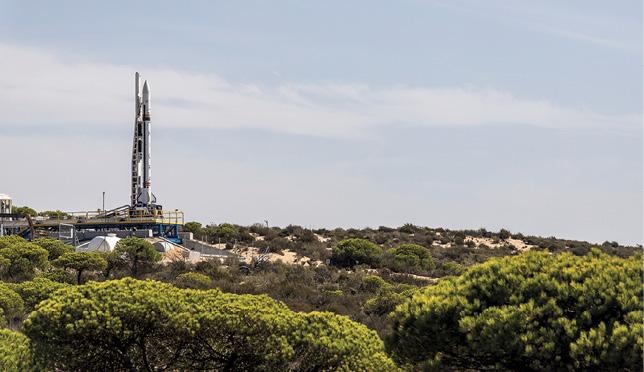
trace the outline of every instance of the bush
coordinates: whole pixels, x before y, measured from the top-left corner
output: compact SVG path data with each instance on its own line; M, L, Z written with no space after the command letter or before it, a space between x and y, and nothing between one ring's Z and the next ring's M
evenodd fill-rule
M313 231L309 229L306 229L302 231L301 235L298 236L298 241L309 243L318 242L318 238L317 237L313 232Z
M212 279L206 275L194 272L187 272L189 273L184 273L177 276L175 283L178 287L182 288L203 289L207 289L212 287Z
M287 370L316 371L343 370L393 371L397 368L384 352L384 345L375 332L345 317L329 313L300 313L291 311L283 304L264 296L225 294L217 290L200 291L181 289L155 281L141 281L128 278L100 283L96 282L61 289L47 300L43 301L25 322L25 330L32 342L34 355L37 361L43 363L44 370L229 370Z
M251 233L252 233L256 234L260 236L264 236L267 235L270 230L270 228L269 228L264 225L259 223L254 223L256 224L251 225L249 229Z
M28 280L34 277L36 270L43 270L48 264L48 251L33 243L24 242L20 242L15 244L7 246L4 248L0 249L0 266L2 266L2 273L4 277L12 281L17 281Z
M23 301L26 313L30 313L35 307L39 303L48 298L56 291L67 286L67 285L50 280L44 277L38 277L30 281L25 282L15 285L13 289L19 294Z
M511 236L511 232L505 229L501 229L499 233L499 238L503 240L509 239Z
M82 276L83 272L91 271L104 270L107 266L107 261L103 254L94 252L69 252L64 254L52 262L53 265L60 268L67 269L71 269L76 271L76 280L77 284L81 284Z
M27 242L26 240L16 235L10 235L8 236L4 236L0 237L0 249L2 249L15 244L19 243L23 243Z
M390 257L386 266L397 272L412 273L427 273L433 269L435 265L427 248L414 244L403 244L388 252Z
M57 239L45 238L40 238L33 240L33 243L39 246L48 251L48 260L52 261L56 259L66 253L74 252L74 247L69 245L64 244L63 242Z
M409 298L409 296L389 290L383 291L376 296L366 301L363 307L363 311L367 314L381 317L389 314L399 305Z
M353 322L349 318L326 312L313 312L299 316L293 342L297 351L294 365L296 370L316 371L320 370L333 371L396 371L397 367L383 351L384 347L382 341L374 331L370 330L364 325Z
M187 232L191 232L193 233L195 237L200 237L203 233L203 228L201 223L197 222L188 222L183 225L183 231Z
M45 272L40 273L38 277L46 278L54 282L65 284L77 284L76 279L73 274L72 274L66 270L60 269L51 268Z
M373 266L378 264L382 252L381 248L365 239L355 238L351 238L340 241L332 250L331 262L335 265L343 267L351 267L360 264L365 264Z
M400 232L404 233L411 234L415 233L418 229L416 226L410 223L406 223L398 229Z
M161 254L157 252L153 245L144 239L133 237L129 237L120 240L116 245L114 250L108 258L108 265L119 267L127 267L133 277L137 277L141 274L153 268L155 263L161 260Z
M239 238L239 232L238 228L231 224L227 223L223 223L216 226L208 226L205 228L205 232L211 240L216 242L220 241L224 243L230 242L234 240Z
M372 275L368 275L363 278L362 288L367 291L370 292L376 292L382 288L388 286L388 285L380 276Z
M24 310L24 302L18 293L17 293L8 285L4 283L0 283L0 305L1 315L5 316L0 322L0 326L7 325L13 325L22 318Z
M556 255L540 252L529 252L519 256L494 259L472 267L459 277L442 279L437 286L427 287L393 312L393 334L388 339L389 348L399 362L420 366L434 364L440 359L443 368L454 369L609 370L642 370L643 325L642 274L641 256L628 259L609 257L595 250L587 256L577 257L569 253Z
M0 329L0 370L6 372L27 372L43 370L35 366L29 347L29 341L27 337L17 332L7 329Z

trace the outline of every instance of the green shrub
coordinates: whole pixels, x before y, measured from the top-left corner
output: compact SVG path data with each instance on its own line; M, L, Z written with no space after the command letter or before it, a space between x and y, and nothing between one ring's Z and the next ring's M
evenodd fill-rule
M212 287L212 279L206 275L194 272L189 272L181 274L176 277L175 283L178 287L182 288L203 289L207 289Z
M389 284L384 281L380 276L372 275L368 275L363 278L363 284L362 286L364 290L371 292L376 292L382 288L388 286Z
M0 249L0 265L3 277L12 281L17 281L28 280L34 277L36 270L43 270L48 264L48 251L35 244L27 242L19 242Z
M28 313L32 311L37 304L48 298L56 291L67 286L66 284L56 282L44 277L36 277L31 281L23 282L14 286L14 290L18 293L24 302L25 312Z
M15 244L20 243L24 243L27 241L26 240L16 235L10 235L8 236L4 236L0 237L0 249L2 249Z
M380 247L364 239L356 238L351 238L340 241L333 249L331 258L331 262L335 265L345 267L350 267L361 264L365 264L373 266L378 264L383 251Z
M42 370L37 368L32 358L31 352L29 348L29 341L27 337L20 333L7 329L0 329L0 370L4 372L28 372Z
M200 237L203 233L203 228L201 223L197 222L188 222L183 225L182 231L187 232L191 232L193 233L195 237Z
M33 243L48 251L48 260L52 261L56 259L66 253L74 252L74 247L65 244L61 241L57 239L45 238L40 238L33 240Z
M81 284L82 276L83 272L91 271L104 270L107 266L107 261L103 254L95 252L69 252L62 255L51 263L58 268L69 269L76 271L76 280L77 284Z
M62 269L51 268L44 272L40 273L38 277L46 278L54 282L65 284L76 284L76 279L73 274L67 271Z
M131 276L136 277L143 273L152 269L157 262L161 260L162 256L154 247L151 243L144 239L132 237L122 239L116 244L115 248L108 257L108 270L112 266L117 267L125 267L129 269Z
M410 223L406 223L398 229L400 232L404 233L411 234L415 233L418 229L416 226Z
M419 366L433 364L438 360L448 369L599 370L642 370L643 323L642 277L643 273L641 256L625 259L607 256L596 250L587 256L579 257L569 254L552 255L544 252L529 252L519 256L494 259L470 268L459 277L443 279L435 286L427 287L393 312L393 333L388 339L389 347L397 361Z
M10 285L0 282L0 308L4 317L0 322L0 326L9 325L13 325L23 317L24 309L24 302L18 293L13 290Z
M283 304L264 296L227 294L216 290L201 291L182 289L155 281L142 281L129 278L105 282L90 282L84 285L63 288L37 306L25 322L25 331L32 343L35 358L47 370L236 370L274 370L329 371L334 370L355 371L395 371L396 367L384 352L384 345L375 332L345 317L329 313L301 313L291 311Z
M388 252L387 267L397 272L412 273L427 273L432 270L435 266L429 250L422 246L415 244L403 244Z
M499 233L499 238L503 240L508 239L511 237L511 232L505 229L501 229Z

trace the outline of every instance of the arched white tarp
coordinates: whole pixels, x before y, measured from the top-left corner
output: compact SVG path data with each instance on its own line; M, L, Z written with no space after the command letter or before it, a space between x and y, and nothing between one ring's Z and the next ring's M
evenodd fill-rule
M98 236L93 238L87 245L80 247L76 250L86 252L110 252L113 250L120 239L114 234L109 234L106 236Z

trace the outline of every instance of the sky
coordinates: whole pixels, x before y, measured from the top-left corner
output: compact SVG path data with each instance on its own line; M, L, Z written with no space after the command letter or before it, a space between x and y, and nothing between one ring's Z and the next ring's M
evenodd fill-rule
M103 190L109 208L129 203L129 172L134 114L133 73L138 70L151 86L153 191L164 208L184 210L188 222L249 224L268 220L271 225L295 224L312 228L400 226L405 223L434 227L500 230L601 242L642 243L643 168L642 155L642 1L560 1L518 2L509 0L341 1L90 1L0 1L0 192L12 195L15 205L27 205L39 210L94 210L101 207Z

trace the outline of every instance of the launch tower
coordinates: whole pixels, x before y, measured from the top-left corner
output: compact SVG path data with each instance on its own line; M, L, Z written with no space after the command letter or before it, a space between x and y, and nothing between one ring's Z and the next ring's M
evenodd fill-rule
M151 168L150 164L151 152L151 138L150 93L150 89L147 80L144 81L141 89L141 79L140 75L137 71L135 74L135 120L132 157L131 200L131 206L132 210L152 214L156 211L162 210L161 206L156 204L156 198L151 189Z

